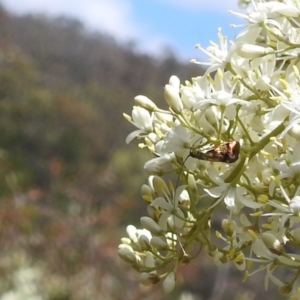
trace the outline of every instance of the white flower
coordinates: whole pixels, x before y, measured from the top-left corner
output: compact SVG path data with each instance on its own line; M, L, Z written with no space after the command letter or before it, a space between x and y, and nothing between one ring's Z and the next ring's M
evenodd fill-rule
M224 73L219 69L215 78L215 83L214 85L208 82L206 83L209 88L203 91L204 97L198 99L198 103L194 105L194 109L199 109L203 112L212 106L215 106L219 112L224 112L226 117L230 120L233 120L236 116L236 111L235 107L237 104L244 105L248 105L247 101L237 98L233 94L235 85L228 81L228 72ZM217 117L220 119L222 115L220 113Z
M221 30L219 27L218 32L219 45L216 44L211 41L210 43L211 45L205 49L199 45L195 46L210 57L209 58L207 62L198 62L194 60L193 62L194 62L201 65L208 66L207 71L206 69L206 74L209 73L216 71L218 69L223 69L225 66L226 62L230 60L230 56L228 57L227 37L222 35Z
M275 54L269 54L269 55L262 57L254 59L251 62L251 68L253 76L251 78L253 82L253 86L254 84L258 90L267 91L271 88L270 85L273 80L273 84L276 84L279 79L280 75L282 72L280 69L275 71L276 63L276 58Z
M151 204L152 207L155 207L161 210L161 215L160 215L158 224L162 230L167 231L169 225L173 229L179 229L183 227L185 222L185 217L183 211L178 207L180 199L181 194L186 187L187 186L178 187L173 195L170 191L166 193L165 197L159 197L153 200Z
M289 150L282 161L281 159L279 162L275 161L273 163L274 167L280 172L279 177L281 179L288 178L292 179L300 174L300 142L298 142L294 145L293 149L293 153L291 155Z
M142 135L146 135L153 131L153 125L152 127L153 118L153 114L143 108L138 106L134 106L133 108L132 115L132 120L128 120L135 126L140 129L129 134L126 139L126 143L130 143L136 136L142 134Z
M224 111L224 112L226 116L229 120L233 120L236 115L236 112L234 104L249 104L245 101L240 99L234 98L232 94L222 90L218 91L215 91L215 92L211 94L211 98L210 99L206 99L198 103L198 108L204 110L208 107L212 106L213 105L217 107L220 111Z
M262 261L265 260L265 262L271 262L279 256L271 252L263 241L259 238L258 238L253 241L251 249L254 254L258 257L262 258Z
M211 206L213 207L223 200L226 205L228 210L236 213L239 212L242 207L258 208L263 205L245 197L244 195L246 191L245 188L233 185L230 183L225 183L213 167L208 169L208 174L210 178L217 186L211 188L207 188L203 189L213 198L218 198L218 201Z
M285 129L280 136L281 139L290 129L292 129L295 125L299 125L300 121L300 89L296 89L298 90L293 90L290 100L282 101L281 105L285 108L290 111L289 119Z
M175 157L175 156L171 154L171 155L166 154L161 157L157 157L152 159L145 163L144 168L149 174L162 175L169 172L173 169L171 162Z
M281 217L280 225L280 229L284 228L285 225L287 220L290 219L291 221L290 227L291 226L295 223L299 223L300 221L300 188L298 188L293 198L291 200L289 197L286 192L280 184L280 189L285 199L288 204L287 204L273 200L268 200L268 204L277 209L280 212L266 213L262 215L267 216L277 216Z
M178 125L170 130L166 135L164 141L162 145L161 151L163 151L163 153L172 153L174 152L176 156L183 157L188 155L189 151L189 149L187 149L191 142L191 131L181 125Z

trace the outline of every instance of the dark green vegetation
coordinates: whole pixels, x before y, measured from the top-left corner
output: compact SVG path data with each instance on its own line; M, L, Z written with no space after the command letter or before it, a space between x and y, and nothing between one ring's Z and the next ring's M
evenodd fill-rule
M143 183L142 157L135 147L125 145L125 137L133 128L122 117L123 112L131 114L134 95L143 94L162 100L162 88L172 74L178 74L185 78L191 77L199 67L182 65L170 53L160 60L136 53L132 45L121 45L105 34L87 32L80 22L65 18L50 19L44 16L13 16L1 9L0 16L0 231L1 240L0 257L1 295L13 287L16 270L31 267L42 270L42 275L38 277L41 294L47 299L98 299L101 294L103 299L123 299L140 296L140 289L126 290L132 283L136 288L138 277L127 278L128 272L116 256L116 250L120 235L124 235L124 229L117 229L126 222L137 222L139 217L135 213L144 205L139 199L139 186ZM112 281L108 287L104 286L105 281Z
M137 53L131 43L122 46L105 34L87 32L79 21L63 18L50 19L44 16L13 16L0 9L0 235L1 239L0 254L0 299L8 290L21 295L18 299L31 300L35 294L50 300L137 299L167 299L156 286L150 290L138 286L138 274L130 270L117 258L116 250L120 237L125 235L124 225L129 222L137 224L144 206L138 190L145 179L142 168L145 159L142 152L130 145L125 145L125 138L134 128L121 117L123 112L131 114L134 95L143 94L157 102L163 102L163 87L174 73L183 80L202 73L198 66L180 64L169 51L164 58L158 59ZM183 272L188 289L206 299L213 290L214 274L210 263L203 266L200 259L199 264L188 267ZM22 287L34 285L32 295L22 294ZM18 278L21 269L27 281L22 284ZM234 299L229 291L228 298L219 299ZM241 283L238 277L234 284Z

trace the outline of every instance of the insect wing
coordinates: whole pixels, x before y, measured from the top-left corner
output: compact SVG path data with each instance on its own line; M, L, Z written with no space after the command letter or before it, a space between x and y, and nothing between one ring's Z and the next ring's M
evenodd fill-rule
M232 141L230 142L223 143L206 151L205 152L198 149L191 149L190 154L191 157L196 158L200 160L204 160L214 162L219 162L232 163L238 160L240 150L240 146L239 142L235 141Z

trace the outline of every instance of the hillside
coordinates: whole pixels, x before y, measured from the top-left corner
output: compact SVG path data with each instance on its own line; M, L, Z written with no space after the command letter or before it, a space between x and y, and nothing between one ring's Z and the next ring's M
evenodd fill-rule
M1 274L0 299L11 292L18 294L21 287L14 280L22 270L30 270L35 277L34 293L45 299L55 300L74 299L98 299L98 295L107 295L102 299L141 299L145 290L137 288L131 290L127 287L136 287L138 279L132 271L132 277L116 257L116 248L119 241L119 234L124 232L123 224L129 220L138 222L135 212L144 208L137 189L144 179L141 167L144 156L125 143L125 137L133 128L123 119L122 112L131 113L134 95L141 94L163 101L163 87L173 73L185 79L197 74L200 67L179 63L171 52L159 59L137 53L132 43L123 46L106 34L97 32L88 32L79 21L62 17L52 18L41 15L13 16L2 8L0 13L0 222L0 235L2 243L0 265ZM112 282L110 288L103 284L108 280ZM34 299L23 295L22 299Z

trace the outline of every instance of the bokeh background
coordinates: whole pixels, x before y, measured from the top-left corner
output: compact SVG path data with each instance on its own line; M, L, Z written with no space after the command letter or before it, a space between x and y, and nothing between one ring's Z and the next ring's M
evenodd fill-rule
M232 17L228 17L226 6L236 8L238 3L228 0L226 5L217 1L144 0L138 1L113 0L107 1L36 1L6 0L1 2L0 13L0 300L95 300L99 299L152 300L166 299L183 300L234 300L283 299L277 295L274 287L265 293L262 274L242 284L242 274L229 265L216 268L205 253L180 270L176 289L169 295L164 295L159 284L151 287L140 286L138 274L117 257L117 246L128 224L139 226L139 218L146 214L146 206L139 194L140 186L148 180L142 165L149 158L146 153L138 148L136 143L125 145L125 138L134 128L121 117L123 112L131 114L134 96L144 94L164 108L163 87L174 73L183 81L204 72L199 65L190 64L189 59L203 56L193 48L196 43L207 45L210 39L216 41L216 29L225 22L230 36L235 36L228 26Z

